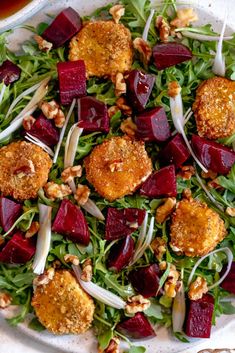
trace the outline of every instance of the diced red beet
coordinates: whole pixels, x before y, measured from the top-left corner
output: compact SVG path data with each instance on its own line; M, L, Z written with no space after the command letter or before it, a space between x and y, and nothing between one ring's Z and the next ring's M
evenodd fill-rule
M135 121L137 128L137 137L146 141L152 141L163 142L167 140L170 136L170 127L167 118L166 114L163 108L159 106L145 111L140 113L136 116Z
M193 56L191 50L183 44L174 42L170 42L166 43L156 44L153 48L153 57L155 65L156 66L158 70L162 70L166 68L192 59Z
M153 173L142 185L140 189L140 194L151 198L168 197L175 197L177 194L177 187L176 182L175 167L172 165L165 167Z
M118 210L118 209L109 207L107 213L105 233L105 239L110 241L124 237L134 232L143 222L146 212L147 211L135 208L127 208Z
M35 239L31 238L25 238L22 232L18 231L17 231L0 252L0 262L11 264L23 264L27 262L32 258L35 253L36 249Z
M1 196L0 199L0 222L4 232L6 232L12 227L14 223L21 214L22 212L22 205L5 197Z
M108 112L106 104L98 100L93 97L88 96L78 99L78 126L84 129L85 132L92 132L99 131L103 132L108 133L110 128Z
M90 236L87 223L85 218L82 212L79 207L75 205L69 200L65 199L64 198L57 213L55 219L53 223L52 230L57 233L67 236L70 240L76 243L80 243L87 246L90 240Z
M3 82L4 82L5 85L8 85L16 81L20 78L21 70L17 65L13 63L9 60L5 60L1 66L0 67L0 83Z
M128 235L126 238L122 239L116 244L112 247L108 257L108 268L111 270L116 272L120 272L123 268L127 266L131 259L133 255L134 251L134 241L131 236L132 235Z
M54 125L52 121L47 119L43 114L40 114L40 115L36 120L29 131L27 131L28 133L37 138L44 143L49 146L54 146L58 143L59 139L59 132L57 128Z
M141 71L137 70L133 70L128 74L130 75L126 78L127 90L127 98L129 102L133 107L135 109L138 111L143 111L148 101L154 85L155 79L154 75L147 74Z
M57 48L61 46L75 35L82 27L82 21L79 15L73 8L69 7L68 7L57 15L57 16L46 30L43 32L42 37L48 41L52 43L54 48Z
M74 98L78 98L86 96L86 73L85 64L83 60L76 60L78 61L63 62L59 62L57 65L58 76L59 80L60 100L63 105L67 105L72 102Z
M202 338L208 338L210 337L212 322L212 318L214 307L214 298L209 294L205 294L201 299L197 300L189 300L189 306L188 311L186 317L186 328L185 332L187 336L191 337Z
M150 338L156 336L156 334L153 329L150 323L144 314L140 312L137 312L134 317L129 318L118 324L116 328L117 330L118 331L127 336L134 339Z
M158 265L157 264L153 264L146 267L138 268L130 272L128 277L134 289L139 293L146 298L152 297L156 295L159 289L159 283L161 275L161 272Z
M199 159L206 168L211 170L214 172L221 174L228 174L235 161L235 152L228 148L216 142L207 140L203 138L193 134L192 139L192 147L195 153Z
M176 168L178 168L190 157L190 153L186 146L182 137L180 134L176 134L167 144L162 150L159 155L159 157L162 163L167 164L172 163L174 164Z
M223 289L231 293L235 294L235 262L233 262L230 270L228 274L221 284L220 285ZM220 274L221 278L224 273L226 269L223 269Z

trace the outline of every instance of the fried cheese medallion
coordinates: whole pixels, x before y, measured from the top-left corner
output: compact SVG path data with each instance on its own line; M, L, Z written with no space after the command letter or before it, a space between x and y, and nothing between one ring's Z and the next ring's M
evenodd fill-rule
M24 200L37 197L38 190L47 182L49 172L52 165L51 157L40 147L34 144L23 141L17 141L5 146L0 149L0 191L5 196L10 196L18 200Z
M117 74L119 72L123 73L124 72L131 69L133 58L133 50L130 30L121 24L117 24L112 21L97 21L95 22L88 22L70 42L69 60L73 61L81 59L84 60L88 77L93 76L101 77L106 76L110 77Z
M191 199L184 199L177 204L176 211L173 213L171 227L171 240L170 244L173 250L173 251L184 254L191 257L198 256L202 256L207 254L211 251L223 240L226 235L226 231L224 222L217 213L208 207L206 203Z
M40 322L51 332L55 334L78 334L86 332L92 324L95 307L93 300L80 286L73 275L67 270L57 270L54 275L53 279L49 281L49 283L42 285L36 287L32 301L32 305Z
M198 88L196 94L196 98L193 107L195 117L199 136L201 136L210 139L215 139L228 137L235 133L235 82L223 77L213 77L203 82Z
M132 194L147 178L152 173L152 163L145 149L145 146L143 141L134 140L126 136L122 137L113 137L105 141L101 144L95 147L89 156L85 160L86 178L95 188L98 193L106 199L111 202L126 195Z

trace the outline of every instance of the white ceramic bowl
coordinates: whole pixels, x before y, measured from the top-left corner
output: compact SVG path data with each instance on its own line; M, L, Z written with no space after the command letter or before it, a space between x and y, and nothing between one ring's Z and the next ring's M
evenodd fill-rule
M0 33L8 29L10 29L22 23L29 18L39 11L44 6L50 1L46 0L32 0L31 2L18 11L12 15L8 17L1 20L0 21Z

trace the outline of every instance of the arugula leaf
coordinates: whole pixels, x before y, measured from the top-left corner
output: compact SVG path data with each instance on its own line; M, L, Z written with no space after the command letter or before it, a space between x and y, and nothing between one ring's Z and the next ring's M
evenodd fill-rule
M100 348L102 348L104 350L107 348L110 342L113 337L113 330L110 329L106 331L99 335L98 336L98 340Z
M45 330L45 327L40 323L36 317L35 317L29 322L28 327L33 330L39 332L41 332Z
M220 301L220 305L222 308L222 313L226 315L231 315L235 314L235 306L230 302L228 302Z
M190 343L190 341L185 337L184 333L180 332L175 332L174 335L178 340L184 343Z
M21 310L20 314L12 318L8 319L7 318L7 322L12 326L15 326L19 324L19 323L24 321L26 316L29 312L31 307L31 293L32 292L28 291L27 299L25 303L21 305Z
M128 353L142 353L146 352L146 348L141 346L133 346L129 349Z
M219 176L217 179L218 182L221 186L235 194L235 164L234 164L230 172L227 177L223 176Z
M145 315L149 316L147 317L152 317L158 319L162 319L163 317L161 310L161 306L152 302L150 307L146 310L144 311Z

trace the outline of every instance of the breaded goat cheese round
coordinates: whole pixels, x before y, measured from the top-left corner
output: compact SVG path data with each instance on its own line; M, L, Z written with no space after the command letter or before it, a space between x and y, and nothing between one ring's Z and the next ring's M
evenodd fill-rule
M55 334L78 334L86 332L92 324L95 307L93 300L80 286L73 275L67 270L57 270L54 275L53 279L44 285L37 286L32 299L32 305L38 318L42 325L46 327L51 332Z
M47 182L48 176L52 163L50 156L40 147L39 147L34 144L23 141L17 141L5 146L0 149L0 191L5 196L11 196L18 200L24 200L37 197L38 190Z
M101 144L95 147L89 156L85 160L86 178L95 188L98 193L106 199L110 201L113 201L126 195L131 194L136 190L141 183L145 181L152 171L152 163L145 149L144 142L131 139L126 136L122 137L113 137L105 141Z
M196 97L193 107L195 117L197 126L198 134L203 137L211 139L225 138L235 133L235 82L223 77L213 77L203 82L197 90Z
M88 22L70 42L69 60L74 61L80 59L84 60L88 77L89 76L96 76L100 77L105 76L112 76L119 72L123 73L125 71L130 70L133 59L133 50L130 30L121 24L117 24L112 21L97 21L95 22Z
M176 212L173 213L171 227L171 240L170 244L174 252L183 253L188 256L201 256L205 255L214 249L220 241L221 242L226 235L226 231L224 222L217 213L208 207L206 203L191 199L184 199L177 204Z

